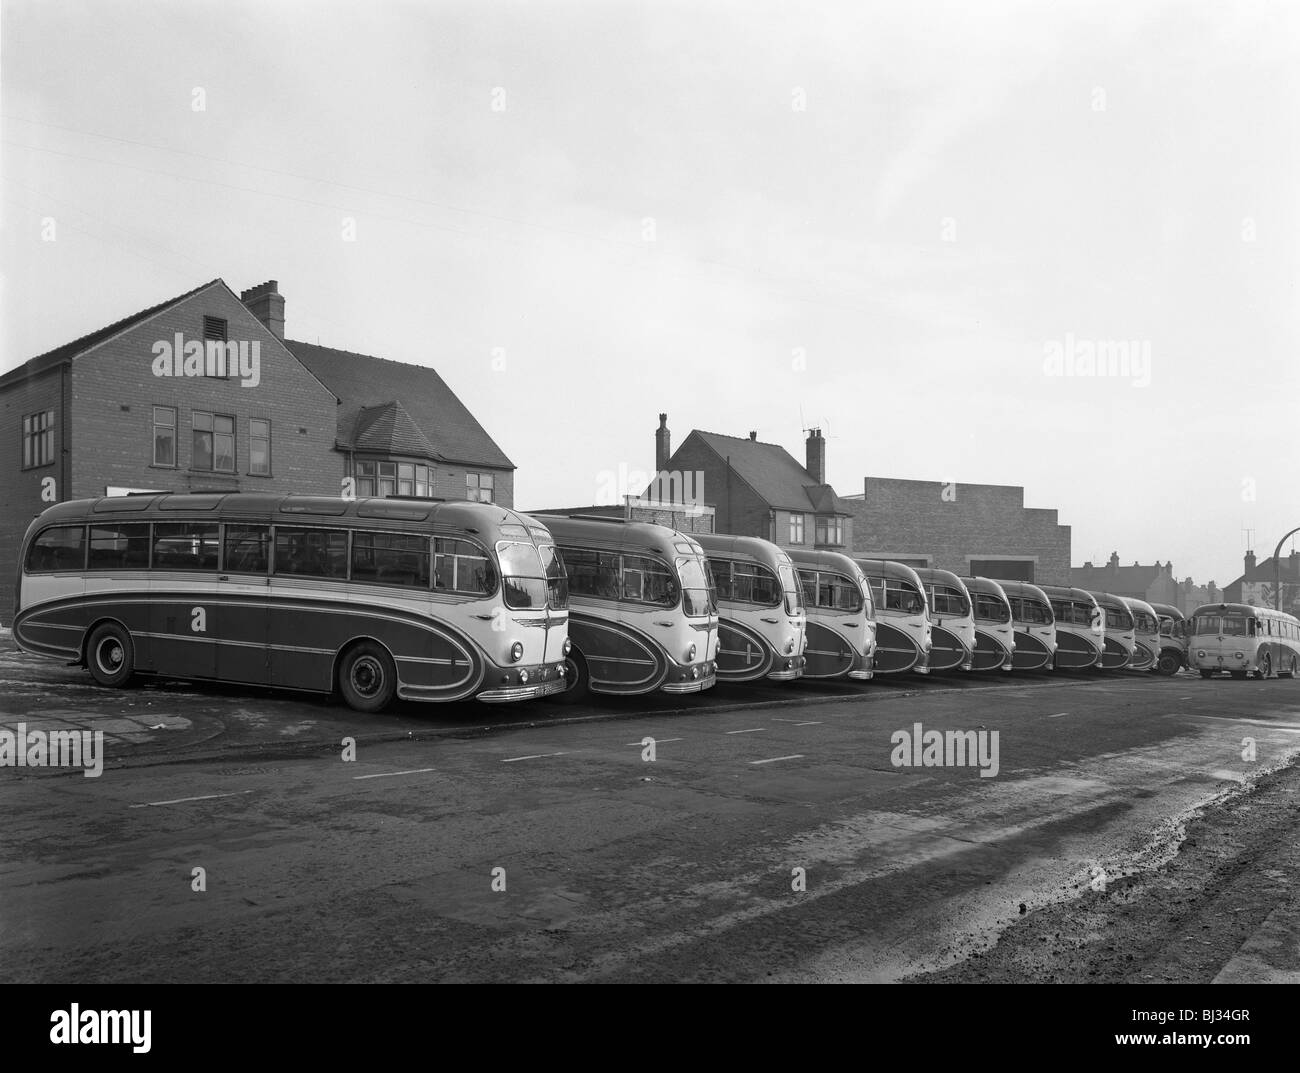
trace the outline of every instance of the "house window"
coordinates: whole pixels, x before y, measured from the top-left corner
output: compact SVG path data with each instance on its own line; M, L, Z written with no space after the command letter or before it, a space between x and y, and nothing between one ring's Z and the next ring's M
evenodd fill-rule
M817 517L816 522L816 545L838 545L842 544L842 520L838 517Z
M408 462L386 461L358 461L356 465L357 495L363 497L411 496L421 498L429 498L432 492L431 469L427 464Z
M494 475L488 474L468 473L466 477L467 481L467 499L471 501L486 502L494 502Z
M789 544L804 544L804 515L791 513L789 521Z
M249 423L249 473L255 475L271 475L271 454L270 421L262 419L251 419Z
M175 467L177 463L176 450L176 426L177 414L175 408L169 407L154 406L152 419L153 427L153 466Z
M23 469L50 465L54 460L54 434L55 412L51 410L46 410L23 417Z
M229 473L235 473L235 420L233 416L194 411L192 415L193 441L192 468L196 470Z

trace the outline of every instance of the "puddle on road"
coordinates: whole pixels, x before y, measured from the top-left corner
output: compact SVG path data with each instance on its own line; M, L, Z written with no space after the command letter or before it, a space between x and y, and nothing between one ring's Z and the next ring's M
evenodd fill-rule
M1091 886L1157 870L1175 857L1186 837L1187 825L1202 812L1248 791L1256 780L1291 762L1300 749L1280 735L1271 743L1278 748L1269 763L1252 764L1242 785L1242 773L1231 772L1209 792L1204 780L1215 773L1208 763L1222 763L1222 734L1208 733L1106 758L1112 768L1123 760L1121 779L1076 780L1055 778L1007 784L1012 797L1025 797L1014 814L1011 799L966 812L961 826L985 811L1008 819L1023 809L1039 814L1019 831L1062 821L1091 803L1129 806L1100 832L1081 831L1064 837L1050 855L1030 856L986 886L925 907L908 919L891 922L894 936L877 936L827 951L794 970L769 978L774 982L892 982L948 967L993 947L1003 931L1028 911L1072 901ZM1078 784L1078 803L1063 812L1059 801L1042 802L1040 794L1054 792L1051 783ZM917 860L934 862L946 855L938 845L926 856L909 847L903 868L915 869ZM846 878L856 884L876 877L869 870ZM987 841L976 830L962 836L970 842ZM940 833L931 823L917 827L931 837ZM1173 765L1162 755L1173 752L1184 759ZM826 847L843 851L832 837ZM1209 762L1197 765L1193 758L1201 756ZM1146 792L1159 783L1159 793Z

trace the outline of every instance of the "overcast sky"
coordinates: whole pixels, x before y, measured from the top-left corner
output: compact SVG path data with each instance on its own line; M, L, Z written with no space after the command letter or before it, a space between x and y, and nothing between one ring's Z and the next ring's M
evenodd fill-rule
M1025 486L1027 506L1054 508L1073 531L1073 559L1173 560L1177 574L1226 584L1239 574L1248 527L1261 557L1300 519L1300 373L1298 369L1300 4L1111 2L1014 4L626 2L526 3L2 2L0 12L3 166L1 370L219 275L237 291L273 277L285 296L288 337L435 366L517 465L516 505L529 508L593 502L605 471L651 469L657 413L667 411L676 444L694 427L780 443L802 460L804 427L828 434L828 478L841 494L861 493L863 475ZM1131 342L1125 376L1048 375L1092 345ZM42 218L56 218L57 241L42 241Z

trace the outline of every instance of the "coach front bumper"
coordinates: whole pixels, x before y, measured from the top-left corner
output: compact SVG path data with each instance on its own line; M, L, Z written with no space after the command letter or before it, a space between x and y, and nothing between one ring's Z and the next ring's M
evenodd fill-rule
M688 666L672 665L667 679L660 687L661 691L672 694L685 694L703 691L712 688L716 683L716 666L712 661Z
M565 666L563 662L555 664L544 664L521 668L493 668L489 673L487 681L498 683L476 695L476 699L486 703L505 703L548 696L565 691L569 684L565 676Z

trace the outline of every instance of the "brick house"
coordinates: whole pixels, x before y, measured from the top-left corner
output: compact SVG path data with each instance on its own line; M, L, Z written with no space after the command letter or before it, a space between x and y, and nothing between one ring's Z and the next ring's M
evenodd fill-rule
M744 438L693 429L674 453L666 414L660 414L660 425L656 433L656 472L661 477L645 491L648 498L680 500L682 488L696 502L713 508L716 532L765 538L781 546L843 551L852 545L852 515L826 480L826 442L819 429L812 430L806 441L806 465L802 465L780 445L759 441L755 432Z
M222 279L216 279L29 360L0 377L0 441L11 445L0 464L0 622L11 622L18 546L30 520L53 502L145 490L190 491L197 489L338 494L351 476L358 495L415 494L491 500L513 505L513 465L433 369L284 340L284 300L273 280L236 295Z
M1259 562L1253 550L1245 553L1243 574L1224 587L1222 600L1264 607L1276 607L1277 569L1280 565L1280 578L1282 589L1281 609L1293 615L1300 615L1300 551L1293 550L1278 563L1270 556Z

